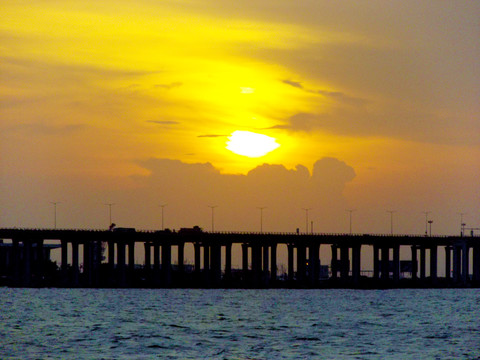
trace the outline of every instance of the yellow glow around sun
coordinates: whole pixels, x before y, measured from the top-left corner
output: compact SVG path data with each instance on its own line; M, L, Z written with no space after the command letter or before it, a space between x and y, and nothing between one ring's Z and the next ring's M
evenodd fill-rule
M259 157L263 156L272 151L278 148L281 145L277 143L275 138L270 137L266 135L255 133L248 131L234 131L228 138L229 140L226 147L229 150L239 155L250 157Z

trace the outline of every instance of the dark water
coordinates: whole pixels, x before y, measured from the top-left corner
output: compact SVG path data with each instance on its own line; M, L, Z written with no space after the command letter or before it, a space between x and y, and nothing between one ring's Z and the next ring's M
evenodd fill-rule
M383 291L335 290L212 290L22 289L0 288L0 358L51 359L273 359L480 359L480 290L393 290Z

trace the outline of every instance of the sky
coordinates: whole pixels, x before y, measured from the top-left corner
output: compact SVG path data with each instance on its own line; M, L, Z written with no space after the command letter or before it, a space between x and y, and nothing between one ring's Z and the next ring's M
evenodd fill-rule
M434 234L459 234L461 219L470 227L480 227L480 1L307 1L268 0L260 2L221 0L150 1L15 1L3 0L0 7L0 227L52 228L56 220L58 228L109 228L109 202L116 225L152 230L161 228L163 206L165 227L176 229L198 225L207 230L289 232L308 231L342 233L350 231L350 214L354 233L394 233L424 234L427 211ZM235 131L247 131L272 137L279 147L265 155L253 158L231 152L226 146Z

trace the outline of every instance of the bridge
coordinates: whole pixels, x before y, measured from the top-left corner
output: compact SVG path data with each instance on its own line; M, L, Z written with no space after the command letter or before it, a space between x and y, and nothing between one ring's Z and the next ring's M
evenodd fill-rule
M409 235L270 233L204 232L198 228L182 229L177 232L168 230L158 231L139 231L127 228L118 228L113 231L94 230L16 229L2 228L0 232L0 239L7 240L9 251L0 256L0 275L4 285L15 287L46 286L71 287L225 287L265 288L278 287L319 288L326 287L375 288L412 287L480 287L480 238L476 236L431 236ZM61 261L59 270L49 272L45 249L47 240L57 240L61 249ZM279 276L277 264L277 249L279 245L287 246L288 264L285 276ZM331 257L327 274L321 276L320 245L326 245ZM232 246L236 244L241 247L242 265L240 269L232 269ZM194 246L194 266L185 264L184 248L187 243ZM135 246L139 242L144 248L144 264L135 264ZM361 264L361 250L372 249L371 264ZM411 258L400 262L400 248L407 248ZM362 267L374 268L370 276L363 276ZM401 268L401 262L406 263L408 276L400 276L406 270ZM438 255L439 250L444 251L444 261L440 263ZM444 270L444 276L438 276L440 265ZM429 277L425 275L428 255ZM172 248L175 248L176 259L172 259Z

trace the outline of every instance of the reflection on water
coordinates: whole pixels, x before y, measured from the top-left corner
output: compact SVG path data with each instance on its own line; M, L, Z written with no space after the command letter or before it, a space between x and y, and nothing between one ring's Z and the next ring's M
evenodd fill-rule
M0 288L0 358L137 359L163 358L178 359L383 359L422 359L480 358L480 290L461 289L415 290L404 289L383 291L337 290L195 290L98 289L18 289Z

